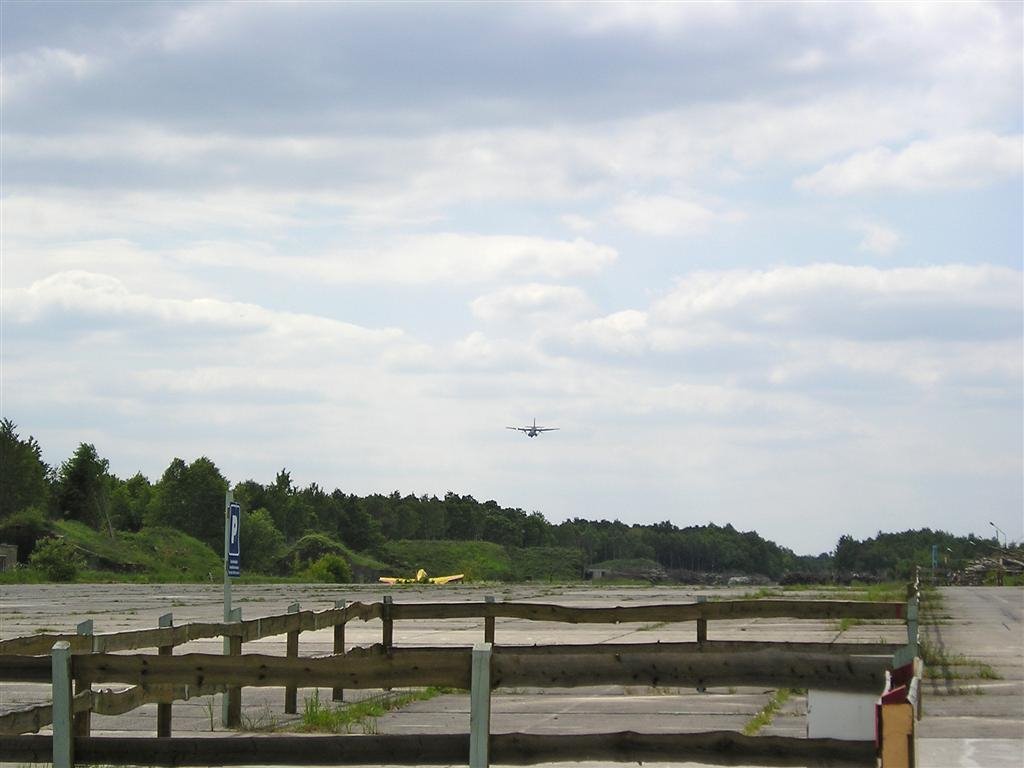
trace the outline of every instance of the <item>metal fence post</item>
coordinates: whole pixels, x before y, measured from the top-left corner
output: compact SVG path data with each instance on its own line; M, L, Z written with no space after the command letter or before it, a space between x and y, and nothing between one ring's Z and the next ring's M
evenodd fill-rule
M495 617L492 615L485 616L484 631L484 642L492 644L494 643L495 628ZM495 596L485 596L484 598L485 604L495 604Z
M240 724L241 704L241 686L227 686L223 697L222 722L225 727L236 727ZM241 634L231 634L224 636L226 655L241 656ZM241 623L241 608L230 609L229 616L230 623Z
M347 618L347 613L342 616L342 621L335 624L333 630L333 653L336 655L344 655L345 651L345 621ZM344 689L341 687L336 687L332 689L332 701L344 701ZM335 603L335 608L345 610L347 601L338 599Z
M73 728L75 736L89 736L91 731L91 709L73 715ZM94 621L90 619L80 622L76 627L76 635L90 638L89 643L89 653L95 652ZM84 691L92 691L91 682L83 678L76 677L73 684L73 691L76 696Z
M470 703L470 768L489 768L489 737L491 704L490 697L490 669L492 645L488 643L474 645L472 656Z
M52 758L53 768L72 768L74 762L72 721L73 703L71 645L66 641L59 641L53 645L51 655L51 671L53 708L52 733Z
M294 686L286 686L285 691L284 713L288 714L297 714L297 688ZM296 629L287 632L286 649L286 654L288 658L298 658L299 636L300 630ZM288 606L287 611L288 614L297 614L300 609L300 604L296 602Z
M157 703L157 737L162 738L166 738L171 736L172 711L172 702ZM168 613L159 617L158 624L160 628L173 628L173 613ZM169 656L173 654L174 644L170 644L158 647L158 655L163 656Z

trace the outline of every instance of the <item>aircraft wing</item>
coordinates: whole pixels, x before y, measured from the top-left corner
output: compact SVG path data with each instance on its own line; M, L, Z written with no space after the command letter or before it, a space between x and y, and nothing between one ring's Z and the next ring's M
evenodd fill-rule
M518 431L527 432L531 430L529 428L515 427L511 426L507 426L506 429L509 429Z
M557 431L561 428L550 428L538 427L534 429L536 432Z
M456 574L447 576L433 577L429 578L430 583L442 585L452 583L461 582L464 577L464 574Z

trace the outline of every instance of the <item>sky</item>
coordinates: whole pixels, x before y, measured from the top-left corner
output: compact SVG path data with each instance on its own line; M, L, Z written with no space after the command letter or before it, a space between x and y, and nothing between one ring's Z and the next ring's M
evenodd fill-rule
M123 479L140 471L155 483L173 458L211 457L230 482L270 482L285 467L295 483L354 493L468 494L560 521L575 517L677 525L732 524L806 555L833 550L839 537L920 528L1024 539L1024 304L1022 282L1022 5L1018 3L484 3L58 2L5 0L0 8L0 245L2 249L2 415L41 443L45 461L57 466L88 441ZM535 420L561 429L532 439L506 428Z

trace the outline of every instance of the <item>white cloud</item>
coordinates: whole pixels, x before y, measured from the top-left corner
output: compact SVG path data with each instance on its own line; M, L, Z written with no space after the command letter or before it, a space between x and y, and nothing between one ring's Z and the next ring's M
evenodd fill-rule
M95 55L58 48L44 46L4 57L0 74L0 99L4 102L28 96L36 89L45 89L52 81L61 80L82 81L98 73L103 68L103 60Z
M685 235L700 234L708 231L717 221L734 222L742 219L742 214L735 212L718 212L702 204L685 199L663 195L643 197L632 193L614 208L614 213L620 222L638 231L648 234L664 236L680 234Z
M580 32L587 34L609 34L625 30L633 30L661 37L673 37L692 28L705 30L709 27L724 30L743 18L741 4L728 0L712 3L657 3L609 2L586 6L582 6L577 3L559 3L553 5L575 23Z
M655 304L653 312L669 322L680 322L695 318L729 315L777 324L826 310L842 313L855 309L873 313L883 309L897 310L901 307L918 310L924 308L937 314L957 306L1013 312L1022 310L1021 272L1000 267L959 265L884 269L836 264L816 264L803 267L783 267L767 270L736 270L694 273L682 279L666 297Z
M898 232L884 225L871 222L862 222L855 225L855 229L861 232L863 237L858 247L861 251L873 253L880 255L889 255L900 243L901 237Z
M592 347L620 354L634 354L644 351L648 348L648 326L647 313L639 310L625 310L576 324L568 335L568 340L572 345Z
M945 384L973 387L976 380L988 381L995 391L1007 392L1020 382L1023 363L1019 351L1024 304L1024 283L1020 272L1003 268L962 266L884 269L823 264L805 267L694 273L680 280L675 288L645 311L627 310L580 322L567 329L552 329L546 340L560 352L581 357L646 358L656 369L671 359L687 359L688 378L728 376L772 386L826 388L832 383L865 380L902 382L919 388Z
M899 153L882 147L858 153L843 161L829 164L815 173L797 178L796 188L832 194L847 194L886 189L921 191L977 187L1019 175L1024 161L1024 139L1020 136L1000 136L990 133L976 133L952 137L913 142Z
M594 306L583 290L576 287L533 283L510 286L475 299L471 304L473 315L486 322L511 322L515 323L563 321L591 312Z
M587 217L576 214L565 214L560 217L562 224L574 232L583 233L592 230L594 226L594 222Z
M817 48L810 48L790 58L783 62L783 69L794 73L801 74L812 73L821 69L827 63L828 58L824 52Z
M422 284L439 283L464 285L481 282L535 277L553 279L598 273L617 259L615 249L580 239L567 241L515 236L483 236L450 233L403 237L389 244L357 250L339 249L313 256L285 256L265 247L212 243L201 244L181 252L188 261L275 273L292 277L301 276L334 283L375 283Z
M165 328L169 333L208 329L240 336L259 336L271 345L284 344L305 348L318 347L336 353L342 350L365 349L405 341L404 333L395 329L374 330L313 315L269 310L257 305L206 298L168 299L129 290L122 281L112 276L81 271L70 271L56 274L34 283L26 290L5 292L5 304L14 322L25 325L44 321L46 317L58 313L79 318L76 329L86 333L91 327L104 328L112 324L127 334L139 329L145 331L147 322Z
M177 193L109 190L100 195L93 191L84 192L73 190L39 190L13 192L3 198L5 237L24 241L106 239L130 239L157 230L165 235L217 231L223 228L253 232L275 232L302 222L295 210L305 196L248 189L207 190L186 196Z

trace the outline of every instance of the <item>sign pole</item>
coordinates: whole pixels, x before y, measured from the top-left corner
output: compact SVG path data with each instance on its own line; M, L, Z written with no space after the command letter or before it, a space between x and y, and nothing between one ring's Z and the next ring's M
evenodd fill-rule
M230 558L229 554L233 548L233 543L237 541L237 530L234 540L232 536L233 509L234 505L233 492L229 489L225 495L224 524L224 558L223 562L224 574L223 600L224 606L224 623L228 624L231 620L231 587L229 562ZM230 693L226 690L222 697L222 723L227 727L230 723ZM231 637L225 633L223 637L223 653L226 657L231 654ZM237 519L234 524L239 525Z
M231 609L231 587L228 564L229 558L229 544L231 537L231 518L230 509L233 502L233 495L232 491L228 490L225 495L224 524L224 556L223 560L224 574L224 612L223 616L225 624L230 621ZM228 651L228 640L225 636L225 655Z

